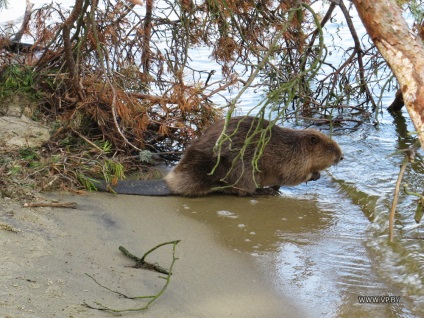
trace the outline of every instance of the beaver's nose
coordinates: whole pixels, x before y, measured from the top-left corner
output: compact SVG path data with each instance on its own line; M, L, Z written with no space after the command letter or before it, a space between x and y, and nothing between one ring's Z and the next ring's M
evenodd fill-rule
M340 156L335 158L334 164L336 164L340 163L340 160L341 162L344 158L343 154L341 155Z

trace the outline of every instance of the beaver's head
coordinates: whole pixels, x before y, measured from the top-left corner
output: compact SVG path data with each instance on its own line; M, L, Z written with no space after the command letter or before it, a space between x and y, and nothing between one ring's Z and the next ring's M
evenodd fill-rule
M318 172L338 163L343 159L343 153L339 146L335 141L331 139L326 135L320 132L312 130L305 130L305 134L302 139L302 144L304 148L308 153L310 168L310 173Z

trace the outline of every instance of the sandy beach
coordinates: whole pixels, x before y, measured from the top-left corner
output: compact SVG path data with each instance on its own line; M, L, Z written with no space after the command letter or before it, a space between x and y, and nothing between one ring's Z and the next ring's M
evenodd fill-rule
M165 293L142 314L131 312L121 314L128 317L303 317L307 316L304 311L290 300L277 293L265 274L258 269L251 255L226 248L219 240L219 233L214 233L208 225L188 217L180 212L182 197L163 197L159 198L92 193L86 195L57 193L45 195L43 201L76 202L78 208L24 207L10 199L0 199L0 224L4 225L0 233L0 269L3 274L0 279L0 311L3 317L113 317L111 313L90 309L84 306L84 302L94 305L98 302L117 309L142 307L146 300L126 300L96 284L86 273L91 275L102 284L110 288L129 295L149 295L157 293L165 283L158 273L129 267L135 263L117 249L121 245L137 256L141 256L149 249L161 243L174 240L181 240L176 249L177 260L170 283ZM172 248L167 245L150 256L148 261L156 262L167 269L172 259ZM18 230L18 232L6 230L5 226Z

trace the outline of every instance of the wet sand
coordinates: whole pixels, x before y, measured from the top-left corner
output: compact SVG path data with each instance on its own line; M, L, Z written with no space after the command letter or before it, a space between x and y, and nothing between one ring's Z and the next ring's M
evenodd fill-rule
M160 290L165 281L155 273L144 270L129 268L134 263L117 249L121 245L138 256L160 243L175 240L182 240L177 246L177 260L170 284L165 292L148 310L143 312L144 317L307 317L302 308L276 291L269 279L259 268L250 254L227 248L219 239L220 235L209 226L184 214L181 208L185 206L181 198L175 197L158 198L104 194L93 194L78 196L60 193L47 195L46 199L77 202L77 208L24 208L10 200L0 199L0 223L20 230L16 233L0 229L1 252L0 257L0 311L4 317L112 317L110 313L93 310L81 305L85 302L92 304L98 302L118 309L140 307L146 302L142 300L125 300L95 284L85 273L92 275L104 285L130 295L151 295ZM172 248L164 247L150 257L149 261L168 267L172 258ZM129 317L139 317L140 313L124 313ZM204 199L200 204L207 205L208 201Z

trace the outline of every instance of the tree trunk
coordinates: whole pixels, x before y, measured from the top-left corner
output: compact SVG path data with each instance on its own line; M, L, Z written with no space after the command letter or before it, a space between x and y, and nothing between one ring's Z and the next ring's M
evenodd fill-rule
M424 45L422 41L419 37L415 37L410 31L406 22L402 15L402 9L396 4L395 0L352 0L367 31L370 37L391 68L399 83L402 93L404 101L421 143L421 147L424 147Z

